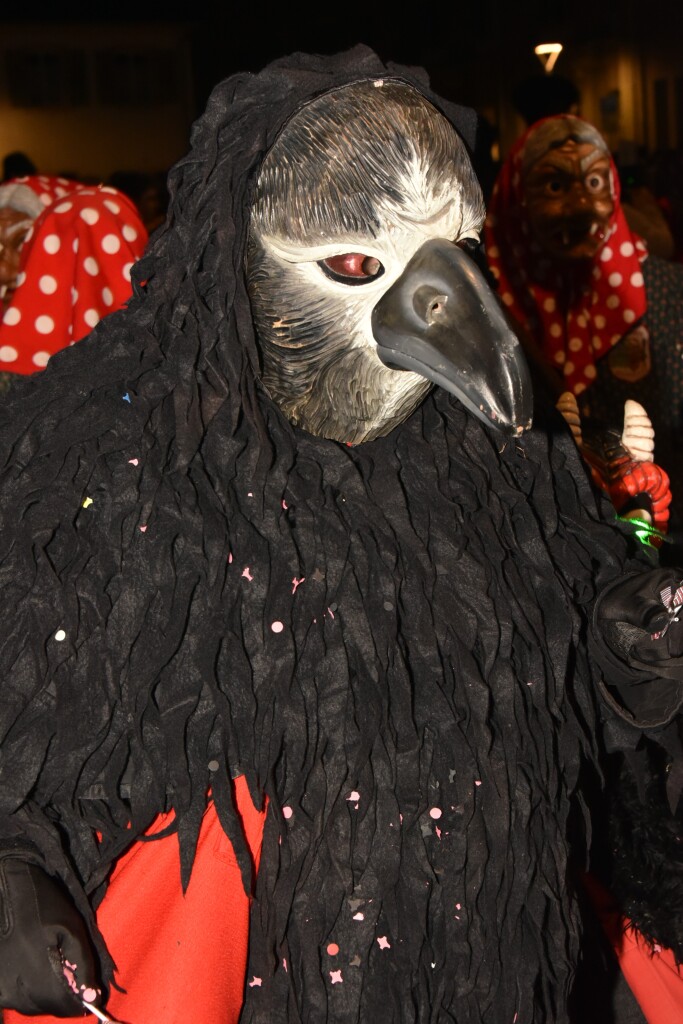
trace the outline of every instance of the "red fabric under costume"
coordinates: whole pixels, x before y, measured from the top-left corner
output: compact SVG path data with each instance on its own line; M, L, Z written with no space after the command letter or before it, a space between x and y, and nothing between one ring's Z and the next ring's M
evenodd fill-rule
M645 1017L648 1024L683 1024L683 969L677 966L671 950L656 946L652 949L637 930L628 924L615 908L609 895L592 876L584 876L584 884L599 915L602 925L618 959L621 970Z
M0 371L22 374L31 374L44 367L52 354L84 337L106 315L121 307L131 295L130 268L143 254L148 235L133 203L117 189L84 185L66 179L38 176L14 180L13 184L22 184L32 189L46 207L35 221L22 247L18 285L0 323Z
M513 318L526 329L551 364L564 374L566 389L578 395L586 389L596 377L595 362L604 356L644 315L647 304L641 264L648 254L644 242L629 229L620 202L620 189L617 171L610 156L613 210L604 244L587 267L562 265L547 259L532 236L526 216L522 167L526 144L541 126L566 115L536 123L516 142L501 169L491 197L485 230L487 261L498 283L500 297Z
M96 918L118 969L116 977L125 994L113 988L105 1012L125 1024L235 1024L239 1018L245 985L250 901L244 890L241 874L230 842L219 823L212 803L208 806L202 826L188 892L182 893L177 839L175 834L155 842L138 842L119 860ZM243 776L234 781L235 801L242 819L244 833L256 865L259 859L265 813L254 807ZM5 1009L4 1024L59 1024L65 1020L82 1023L86 1018L29 1017ZM165 814L157 819L148 834L160 832L173 816Z

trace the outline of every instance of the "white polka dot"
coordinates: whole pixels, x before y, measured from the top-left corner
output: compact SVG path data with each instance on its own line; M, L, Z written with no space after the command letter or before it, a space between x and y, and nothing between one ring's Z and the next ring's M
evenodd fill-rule
M620 250L621 255L625 257L629 257L633 255L635 250L633 244L629 241L621 243Z
M21 287L24 283L26 279L26 273L22 270L18 275L16 281L16 288Z
M122 229L122 234L126 241L131 242L135 241L138 237L138 233L136 229L130 225L124 225Z
M108 287L102 288L102 299L106 306L112 306L114 301L114 297L112 291Z
M26 242L30 241L33 236L34 232L33 227L31 227L28 231L25 237L24 241Z
M55 213L65 213L73 208L73 204L70 202L63 202L55 206Z
M95 209L87 207L80 211L80 216L86 223L92 226L99 220L99 212Z
M583 382L579 382L575 384L574 389L574 395L578 395L582 393L586 390L586 386Z
M78 300L78 291L73 286L71 289L71 294L72 304L74 304L75 305Z
M584 374L588 379L592 380L596 378L597 374L596 368L592 363L584 368Z
M79 238L75 237L72 244L72 248L74 253L78 253L79 249Z
M5 313L3 319L3 324L10 326L14 326L20 322L21 318L21 313L19 309L15 307L9 307Z
M566 356L563 351L558 351L560 352L555 353L554 359L556 363L561 364L565 363Z
M39 333L44 335L52 333L55 325L53 320L50 316L42 315L35 320L35 328Z
M556 300L552 297L546 297L543 302L543 309L547 312L554 312L556 308Z
M636 318L635 312L631 309L627 309L623 311L623 318L626 323L633 323Z
M632 286L638 288L643 287L644 283L644 279L642 273L638 271L632 274L630 278L630 282Z
M554 323L550 325L549 332L552 337L557 338L561 337L562 333L562 327L559 323Z
M510 292L506 292L502 294L502 300L505 305L510 306L514 303L514 298Z
M58 177L57 176L56 181L63 185L68 185L70 181L66 178L62 177Z
M59 642L64 641L66 637L66 633L63 629L59 629L54 635L54 639Z
M92 328L96 326L100 319L98 312L94 308L90 308L83 314L85 322L88 326Z
M45 207L46 207L51 205L53 201L53 197L48 193L43 193L38 197Z
M583 343L582 338L574 337L569 340L568 347L572 352L576 352L580 351L583 347Z
M61 187L56 187L55 190L55 194L57 198L60 198L67 194L67 190Z
M112 200L105 200L104 205L110 212L116 215L120 214L120 206Z
M99 266L97 262L94 257L88 256L84 261L83 265L86 272L91 276L96 276L99 272Z
M565 375L570 375L574 373L575 369L575 365L572 361L567 361L564 367L564 371Z
M102 239L101 246L104 252L110 254L114 254L119 251L121 244L119 237L114 234L108 234Z
M621 285L623 281L623 278L621 274L617 272L614 272L609 275L608 282L611 287L617 287Z
M600 254L600 259L602 262L606 262L612 259L613 255L613 251L609 246L605 246L602 250Z
M604 316L598 314L594 318L594 324L597 329L603 329L606 324L606 320Z
M586 328L587 324L586 316L583 314L579 314L576 319L577 325L582 328Z
M101 186L99 191L104 193L115 194L117 190L114 188L110 186Z
M595 335L592 338L592 343L595 348L598 349L602 348L602 344L603 344L602 340L599 336Z
M18 351L10 345L4 345L0 347L0 361L5 362L14 362L18 357Z
M616 309L620 304L620 298L616 295L611 295L607 298L606 303L607 307L611 309Z
M131 277L131 270L133 266L133 262L129 262L124 265L122 269L122 274L125 280L130 281Z
M56 234L51 234L46 236L43 243L44 250L49 254L55 254L59 251L61 244L60 239Z
M44 368L47 364L50 357L50 353L43 351L39 351L34 353L32 357L32 361L34 365L40 368Z
M596 265L593 269L592 274L593 278L597 280L601 278L602 274L602 273L599 267L597 266Z
M40 291L44 294L49 295L53 294L57 289L57 281L52 275L43 275L39 280L38 284Z

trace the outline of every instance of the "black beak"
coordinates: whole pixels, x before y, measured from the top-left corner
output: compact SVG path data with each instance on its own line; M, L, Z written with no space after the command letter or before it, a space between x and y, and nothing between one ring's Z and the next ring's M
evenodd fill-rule
M416 372L452 393L480 420L508 434L519 435L532 425L532 392L529 371L519 342L506 320L496 298L472 259L456 245L446 239L434 239L426 242L411 259L401 277L389 288L372 312L372 327L379 357L388 367Z

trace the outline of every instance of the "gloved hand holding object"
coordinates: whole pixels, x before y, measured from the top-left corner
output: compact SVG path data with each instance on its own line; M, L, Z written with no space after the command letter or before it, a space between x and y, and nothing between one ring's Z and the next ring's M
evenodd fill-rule
M102 992L97 980L96 958L85 924L64 887L36 864L27 862L15 856L0 857L0 1007L12 1008L28 1015L49 1014L64 1017L73 1017L84 1013L83 1001L97 1002Z

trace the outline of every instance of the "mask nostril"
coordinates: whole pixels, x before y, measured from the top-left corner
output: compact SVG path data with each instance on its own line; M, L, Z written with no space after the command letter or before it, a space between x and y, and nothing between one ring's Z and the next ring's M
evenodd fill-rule
M433 286L423 285L416 288L412 300L413 308L420 320L430 326L445 319L448 296L442 293L438 293Z

